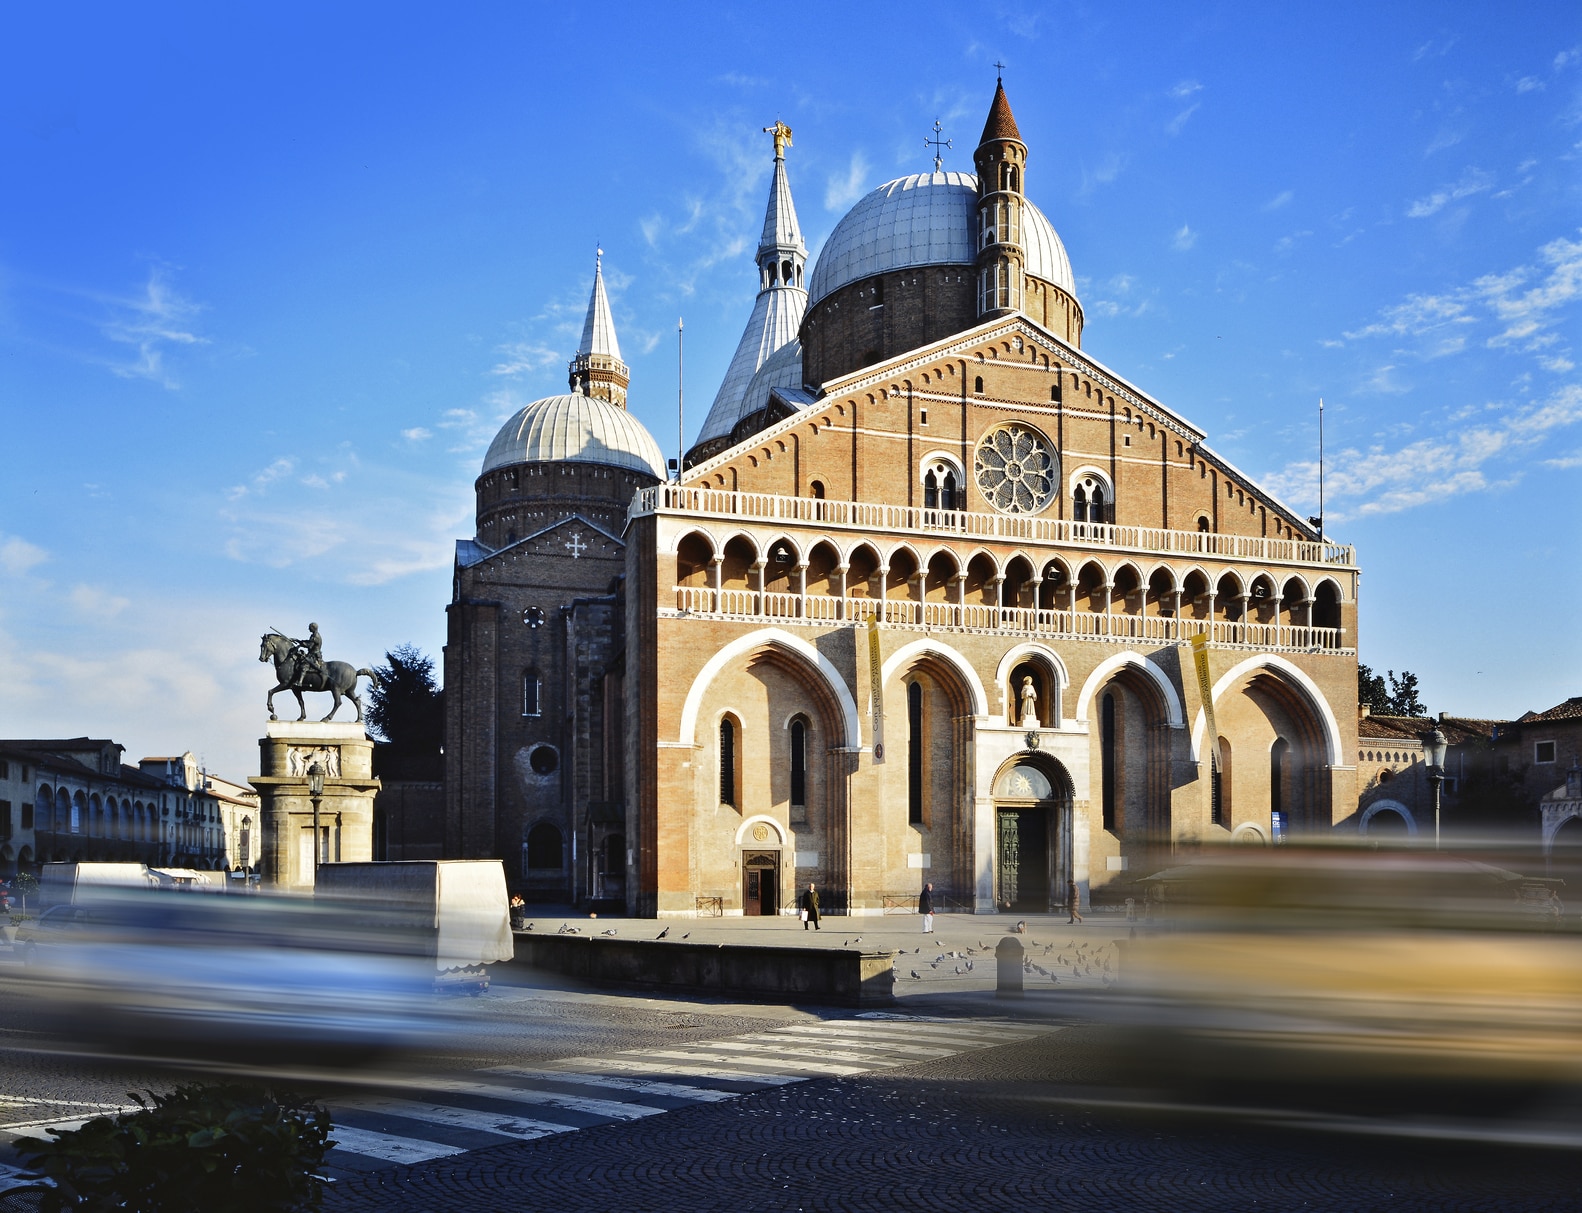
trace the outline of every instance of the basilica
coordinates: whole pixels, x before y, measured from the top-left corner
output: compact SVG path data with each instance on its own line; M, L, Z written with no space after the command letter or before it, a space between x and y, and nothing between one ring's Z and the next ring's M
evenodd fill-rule
M1194 843L1267 844L1344 825L1357 813L1356 558L1213 451L1204 431L1084 351L1084 311L1062 239L1029 194L1039 165L998 85L968 174L935 170L886 182L850 208L810 268L786 169L792 131L777 123L752 314L693 445L672 473L651 434L625 409L629 381L599 266L567 393L528 404L498 432L476 479L476 533L458 542L446 640L445 855L501 858L524 897L656 916L784 914L810 882L828 911L870 915L913 904L925 881L943 908L1034 912L1114 897Z

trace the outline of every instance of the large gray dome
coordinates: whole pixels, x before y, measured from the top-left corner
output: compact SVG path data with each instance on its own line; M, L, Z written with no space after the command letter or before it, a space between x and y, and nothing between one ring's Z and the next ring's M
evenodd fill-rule
M886 271L924 265L973 265L976 258L974 235L978 182L973 174L938 172L900 178L877 188L858 201L839 222L824 245L809 281L809 308L844 285ZM1052 283L1076 298L1074 280L1067 252L1048 219L1028 200L1024 200L1023 244L1028 274Z
M520 410L501 428L489 447L482 468L483 473L515 464L538 462L578 462L602 464L665 478L665 459L655 439L638 420L621 407L602 399L575 393L537 400Z

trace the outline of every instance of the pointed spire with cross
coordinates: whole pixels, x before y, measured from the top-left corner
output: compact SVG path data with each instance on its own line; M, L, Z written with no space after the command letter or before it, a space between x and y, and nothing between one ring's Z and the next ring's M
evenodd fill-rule
M942 172L942 162L941 149L953 148L953 141L948 139L943 140L939 139L943 129L940 121L936 118L933 126L934 138L925 138L925 146L931 146L935 149L934 160L934 173Z
M997 60L994 64L997 70L997 82L1003 82L1003 71L1006 65L1002 62Z

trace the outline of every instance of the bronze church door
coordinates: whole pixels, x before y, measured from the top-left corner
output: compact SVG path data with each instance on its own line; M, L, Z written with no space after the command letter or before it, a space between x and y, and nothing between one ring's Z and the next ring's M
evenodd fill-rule
M777 913L779 898L779 852L745 852L743 858L743 913L749 916L771 916Z
M1052 811L1044 806L998 810L998 877L1001 907L1012 911L1045 913L1052 903L1050 845Z

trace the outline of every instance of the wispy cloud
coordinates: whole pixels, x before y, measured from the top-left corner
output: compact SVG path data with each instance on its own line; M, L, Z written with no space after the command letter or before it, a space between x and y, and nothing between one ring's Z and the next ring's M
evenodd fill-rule
M119 377L147 379L172 390L180 385L165 359L171 348L207 344L206 340L193 330L202 306L178 293L169 282L169 268L158 265L152 267L140 294L129 297L104 299L109 314L100 326L104 336L117 344L130 347L136 351L130 361L119 359L109 360L109 369Z
M566 360L564 354L541 341L523 340L503 344L497 348L504 358L491 367L489 373L496 376L517 377Z
M1519 93L1525 93L1545 89L1545 83L1539 78L1532 76L1524 76L1516 81L1515 90Z
M433 435L432 431L422 426L416 426L401 431L401 436L408 441L415 443L429 440Z
M1497 421L1484 425L1446 424L1449 431L1393 448L1377 444L1366 449L1344 448L1325 462L1325 497L1338 505L1336 517L1389 514L1467 494L1508 487L1519 480L1535 449L1582 421L1582 385L1567 385L1542 402L1504 412ZM1316 503L1317 463L1303 460L1292 464L1269 479L1270 488L1295 502ZM1545 462L1550 466L1569 467L1571 456Z
M1283 208L1291 203L1294 198L1294 190L1286 189L1273 197L1260 208L1265 212L1272 212Z
M1153 305L1156 291L1145 289L1133 275L1119 274L1102 281L1082 281L1079 285L1083 298L1088 300L1089 313L1107 318L1136 318L1148 312Z
M0 571L14 577L22 576L49 558L45 550L18 536L0 536Z
M1560 374L1573 368L1557 329L1563 314L1582 297L1582 240L1559 237L1538 249L1537 264L1519 266L1503 273L1481 276L1468 285L1433 294L1415 294L1383 311L1375 321L1343 334L1347 342L1385 337L1417 343L1413 352L1424 358L1463 350L1479 327L1495 329L1482 340L1485 348L1512 348L1540 354L1543 368Z
M858 150L853 152L845 172L827 178L824 200L826 209L833 212L842 212L861 195L868 178L870 166L866 156Z
M1117 152L1108 152L1100 159L1097 165L1092 167L1084 166L1081 171L1079 194L1083 196L1091 195L1098 187L1112 184L1123 171L1128 159L1125 154Z
M1197 102L1177 113L1165 126L1166 133L1173 137L1179 134L1183 128L1200 106Z
M253 475L247 483L232 486L227 492L228 500L237 501L250 495L259 495L265 493L272 484L292 475L296 467L296 462L293 458L281 456L277 458Z
M1184 79L1170 89L1170 96L1177 99L1184 99L1202 90L1203 86L1200 82L1192 79Z
M1450 203L1488 191L1494 186L1494 177L1475 166L1468 169L1457 183L1436 190L1411 204L1405 213L1412 218L1425 218L1434 215Z
M1189 225L1184 224L1173 234L1172 245L1176 251L1188 251L1197 243L1198 233L1191 229Z

